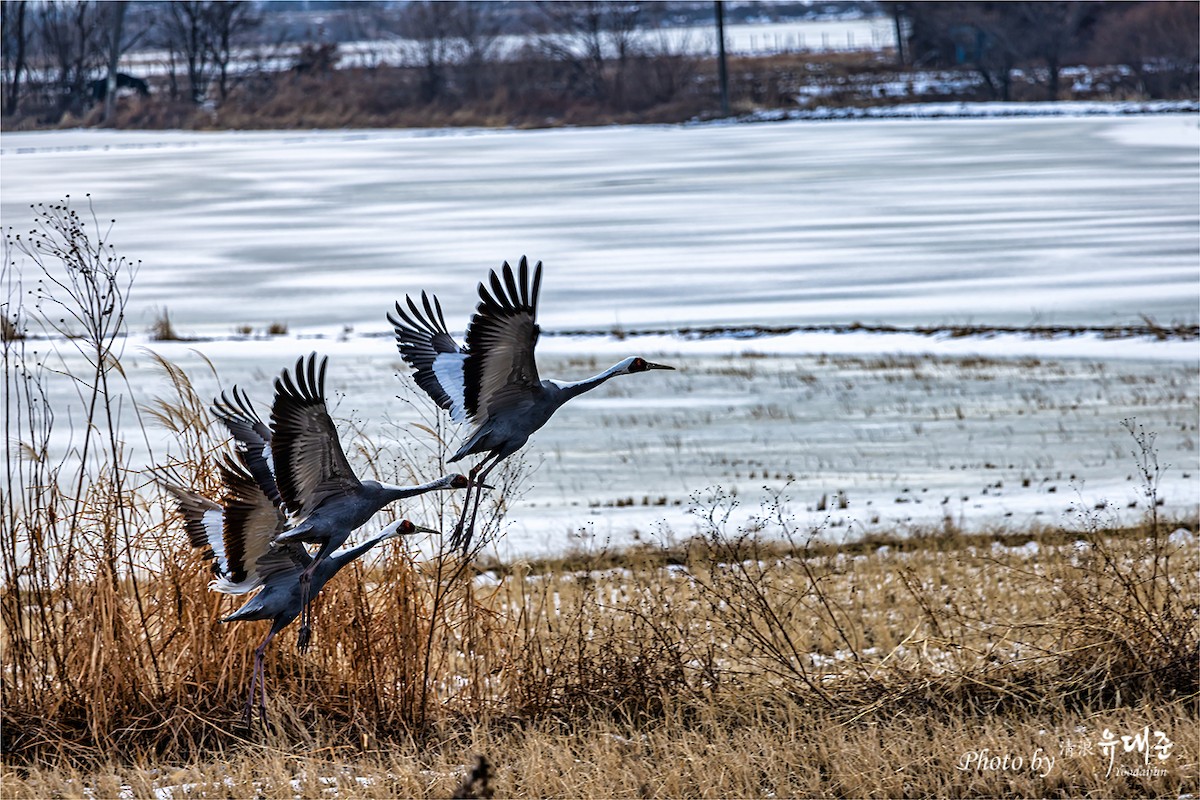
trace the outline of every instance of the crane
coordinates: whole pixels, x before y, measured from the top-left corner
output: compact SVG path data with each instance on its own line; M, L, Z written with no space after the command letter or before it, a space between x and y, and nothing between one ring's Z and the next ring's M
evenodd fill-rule
M253 671L244 720L249 726L257 690L261 692L260 717L266 726L265 652L273 638L299 616L310 601L302 589L301 576L308 569L311 573L308 590L314 597L340 570L385 540L420 532L436 532L403 519L395 520L378 534L353 548L333 552L317 563L298 541L276 546L271 541L286 530L287 520L281 508L263 491L250 469L227 456L217 464L226 490L221 504L169 482L160 481L174 497L192 546L205 551L205 557L211 559L216 577L209 584L210 590L239 596L262 588L238 610L222 619L223 623L238 621L272 620L270 630L255 651Z
M286 369L276 381L270 429L259 419L245 393L234 387L232 399L224 394L212 406L213 414L224 423L238 443L238 450L261 491L285 509L290 527L277 535L273 544L315 543L320 546L315 556L299 577L303 596L309 597L307 586L319 564L387 504L433 491L467 488L469 479L460 474L449 474L431 482L415 486L401 486L360 479L353 472L341 446L323 394L327 359L314 354L298 359L292 374ZM311 627L311 616L306 602L303 612L299 642L301 649L307 648Z
M542 262L536 263L531 280L527 258L521 257L518 276L506 261L499 272L490 271L489 286L478 285L479 301L466 331L466 346L461 348L449 334L439 300L422 291L420 306L409 295L388 314L402 359L411 367L414 380L455 421L472 423L470 435L449 460L451 464L470 455L485 454L471 470L462 513L453 533L451 544L466 553L472 536L481 492L480 484L495 466L525 445L530 435L542 427L561 405L619 375L675 368L630 356L593 377L573 383L539 378L534 353L540 330L535 320L542 273ZM473 488L475 497L469 525L465 525Z

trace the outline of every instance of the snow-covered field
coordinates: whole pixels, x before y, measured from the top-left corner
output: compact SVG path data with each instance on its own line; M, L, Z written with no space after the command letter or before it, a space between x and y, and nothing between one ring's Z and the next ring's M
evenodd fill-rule
M328 352L339 415L386 439L417 418L410 407L393 399L402 387L383 315L403 293L428 289L440 294L451 326L462 331L485 270L525 253L546 263L540 321L545 329L631 330L689 324L985 324L1195 322L1200 281L1200 133L1194 113L1129 117L884 120L536 131L345 131L218 133L72 131L3 135L1 222L20 230L30 225L29 204L91 194L98 217L117 220L113 240L123 254L143 260L131 309L135 328L144 329L156 307L167 306L179 330L212 340L151 346L190 367L206 393L217 387L200 368L199 352L215 361L224 383L243 382L265 405L269 377L310 349ZM659 337L542 337L543 376L581 378L632 352L676 365L680 371L622 378L568 406L535 438L527 453L536 468L499 549L505 556L557 551L571 545L691 533L691 498L736 492L742 522L768 492L783 491L798 522L837 537L890 526L951 521L971 527L1061 523L1106 501L1128 516L1142 510L1124 417L1158 433L1164 497L1173 512L1197 507L1197 343L1077 338L1052 340L803 334L750 340ZM162 388L138 348L141 338L127 348L127 368L144 401ZM260 328L285 321L292 333L272 339L233 336L241 324Z
M877 51L895 47L894 22L887 17L857 17L853 18L774 22L729 23L725 27L726 51L731 54L757 56L799 51L818 52L861 50ZM712 24L636 30L632 34L633 48L656 52L713 56L717 50L715 20ZM393 38L339 43L340 67L374 67L383 64L398 66L421 64L423 57L420 43L410 39ZM519 53L523 48L551 44L556 48L576 49L583 46L578 37L544 34L540 35L508 35L497 37L493 46L496 56L503 58ZM235 60L234 69L291 69L300 46L273 47L269 56L250 51ZM139 50L125 55L121 61L122 69L141 76L168 74L169 53L159 50ZM606 40L602 44L606 58L616 58L612 44Z
M887 17L861 17L857 18L773 22L767 21L725 25L726 50L729 54L762 56L788 52L819 52L865 50L877 51L895 47L895 23ZM633 48L641 47L651 52L682 53L713 56L718 51L715 23L706 25L669 27L632 32ZM409 39L343 43L339 48L343 66L402 65L420 64L422 58L419 44ZM502 57L517 53L524 47L552 41L556 48L580 49L583 43L570 36L547 35L535 36L498 36L494 49ZM615 58L611 43L603 42L607 58ZM292 60L281 58L281 67L286 68ZM134 56L131 61L145 63L147 59ZM158 64L165 63L165 55L155 59Z

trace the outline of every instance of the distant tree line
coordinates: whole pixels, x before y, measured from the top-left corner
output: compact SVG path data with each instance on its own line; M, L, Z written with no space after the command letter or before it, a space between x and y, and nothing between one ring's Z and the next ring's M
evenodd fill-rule
M383 93L372 102L393 105L433 104L449 109L457 103L556 93L618 113L669 101L694 80L694 60L674 51L668 39L634 34L659 27L669 6L647 2L545 2L521 4L470 2L347 3L338 13L341 27L363 33L366 44L349 55L319 28L298 48L263 23L267 6L241 0L174 0L170 2L96 2L92 0L3 0L3 109L6 117L35 116L42 125L91 117L98 101L97 80L115 89L136 84L130 79L148 80L159 106L222 108L236 91L242 104L271 103L300 76L327 76L336 71L356 73L360 81ZM133 54L140 74L121 77L117 62ZM499 43L503 36L519 37L520 45Z
M5 0L1 3L3 40L4 114L14 116L24 103L47 122L69 115L79 118L102 98L111 110L110 86L149 87L142 76L119 77L118 61L129 52L149 50L155 54L153 72L163 80L154 82L172 99L183 97L196 104L203 103L214 86L218 100L226 98L231 87L231 67L240 41L260 23L253 4L239 0L214 1L178 0L171 2L96 2L92 0L48 0L44 2ZM96 81L105 82L104 92L97 89Z
M978 73L994 99L1011 100L1016 71L1033 71L1044 88L1044 99L1054 100L1062 98L1061 69L1070 64L1127 65L1136 84L1135 91L1147 97L1195 96L1200 66L1200 5L1190 0L1175 2L1055 2L1048 0L1033 0L1024 2L890 2L881 4L894 18L901 34L901 61L916 67L969 67Z
M43 125L106 124L134 127L275 127L345 125L531 124L666 121L716 114L719 107L715 64L667 32L666 25L712 17L712 2L664 3L612 0L565 2L478 2L473 0L267 4L242 0L174 0L170 2L98 2L94 0L3 0L3 124L6 129ZM1130 92L1145 97L1194 96L1197 90L1198 4L1187 2L887 2L877 6L894 17L902 69L949 68L976 72L992 99L1011 99L1034 79L1044 100L1063 97L1062 69L1073 64L1119 64L1129 76ZM730 72L735 108L791 104L830 56L811 54L790 58L736 59ZM744 17L748 8L768 15L810 7L776 2L762 6L728 5Z

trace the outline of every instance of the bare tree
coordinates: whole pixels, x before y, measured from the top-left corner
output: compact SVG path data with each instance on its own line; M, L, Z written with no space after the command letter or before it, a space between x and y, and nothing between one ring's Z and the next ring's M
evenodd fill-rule
M88 84L90 75L101 70L105 62L101 13L95 3L79 0L75 2L49 2L36 6L36 26L39 42L46 68L55 72L53 83L57 95L56 104L59 113L66 112L80 115L89 99Z
M0 2L0 31L3 37L3 60L7 89L5 97L5 113L10 116L14 115L18 109L21 93L21 83L26 64L28 29L26 24L28 4L27 0L18 0L14 2Z
M108 58L107 63L106 89L104 99L104 121L109 122L112 118L116 97L118 63L122 52L121 46L123 27L127 6L127 0L117 0L105 6L109 17L109 22L105 44Z
M615 100L619 104L623 101L625 74L629 58L633 55L636 44L635 36L644 8L643 3L596 0L583 0L579 2L546 2L539 5L549 36L543 39L543 48L553 57L568 65L576 77L585 84L585 94L599 100ZM614 62L613 91L609 91L606 66L610 61Z
M452 32L448 16L443 13L443 4L432 0L414 0L403 7L397 21L397 27L400 35L414 43L422 72L421 85L421 97L426 102L432 102L442 94L450 61Z
M605 95L603 73L604 63L602 2L550 2L542 4L543 13L549 28L550 36L543 40L543 47L549 55L567 65L574 81L585 83L585 93L597 99L603 99Z
M1200 7L1194 2L1174 2L1135 3L1103 18L1098 25L1093 45L1096 59L1114 60L1129 67L1135 80L1134 90L1140 95L1152 97L1194 97L1200 85Z
M209 2L206 17L208 25L208 41L209 51L217 72L216 78L220 97L223 102L226 98L230 87L229 80L229 67L234 54L234 47L242 35L259 26L262 18L255 14L250 3L239 0L226 0L222 2Z
M196 105L204 101L211 78L210 63L211 48L209 39L208 4L199 0L177 0L166 4L162 23L163 43L170 53L172 95L177 93L176 72L176 58L181 59L186 66L189 98Z
M1015 17L1014 24L1019 29L1025 52L1030 56L1042 60L1047 70L1047 100L1058 100L1060 92L1060 75L1064 57L1073 51L1077 53L1083 50L1082 34L1095 22L1098 3L1088 2L1038 2L1015 2L1008 9Z
M937 62L968 66L978 73L994 99L1007 100L1011 98L1012 72L1024 55L1024 35L1015 15L1004 3L982 2L911 2L905 4L904 13L911 24L910 57L914 65Z
M485 2L472 2L468 0L458 0L454 2L442 3L440 7L449 13L450 31L454 37L460 51L459 59L463 89L469 97L476 98L482 95L486 84L490 83L490 65L496 55L496 48L501 29L500 19L495 5Z

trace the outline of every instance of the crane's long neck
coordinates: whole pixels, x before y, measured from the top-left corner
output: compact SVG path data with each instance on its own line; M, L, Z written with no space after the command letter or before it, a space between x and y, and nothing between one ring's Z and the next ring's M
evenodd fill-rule
M569 400L601 385L614 376L620 374L624 374L625 362L619 362L603 372L589 378L580 381L567 383L563 382L555 382L559 389L559 405Z
M448 488L449 484L448 480L444 477L437 480L424 484L413 486L400 486L383 483L380 484L380 496L384 504L420 495L431 491Z
M372 538L354 547L331 554L326 560L329 566L329 570L327 579L363 555L393 534L388 528L384 531Z

